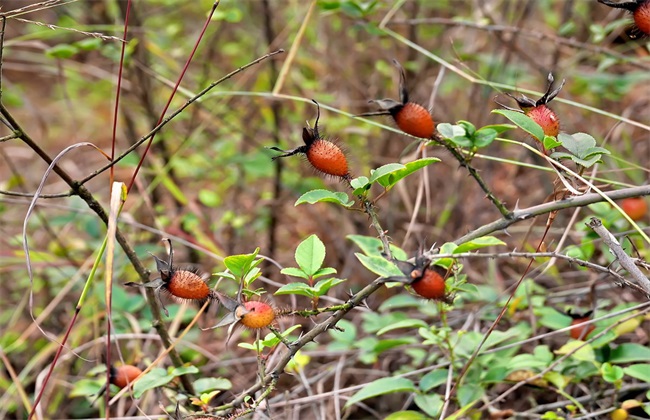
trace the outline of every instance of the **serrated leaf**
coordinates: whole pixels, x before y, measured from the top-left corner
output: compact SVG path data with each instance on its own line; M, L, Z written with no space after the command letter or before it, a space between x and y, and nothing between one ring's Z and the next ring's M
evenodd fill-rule
M403 274L399 268L393 263L389 261L382 257L376 256L367 256L359 253L355 253L355 255L359 260L367 269L381 277L385 278L403 276Z
M541 126L534 121L529 117L520 112L511 110L501 109L496 109L491 111L494 113L499 114L507 118L520 128L525 131L531 135L536 139L541 142L543 141L545 135L543 130Z
M451 139L455 137L460 137L465 136L465 129L458 125L453 125L449 123L441 123L437 125L437 130L443 137L447 139Z
M385 188L388 189L395 185L398 181L415 172L433 163L440 161L438 158L429 157L416 160L405 164L403 169L398 170L391 173L383 176L378 179L377 178L377 182Z
M334 274L338 273L336 269L332 267L325 267L320 269L315 273L313 274L312 278L314 279L328 275Z
M175 368L173 368L170 374L171 375L175 377L180 376L187 374L199 373L199 369L195 366L191 365L189 366L183 366Z
M506 243L495 237L491 236L485 236L470 241L460 245L456 247L453 251L453 253L463 253L491 246L506 245Z
M456 145L460 147L472 147L473 143L471 139L465 136L456 136L450 139L450 141Z
M345 408L355 404L366 399L376 397L382 395L400 392L415 392L416 388L413 382L406 378L397 377L397 378L386 377L374 381L368 384L358 392L351 397L345 404Z
M77 46L68 44L59 44L50 48L45 51L46 56L61 59L65 59L70 58L79 52L79 48Z
M497 132L497 134L500 134L506 131L517 128L517 126L512 124L494 124L492 125L487 125L481 128L480 130L487 129L491 129Z
M316 295L319 296L325 295L331 288L337 285L346 281L346 279L329 278L331 279L327 279L319 281L314 285L313 289Z
M142 377L134 384L133 388L134 396L136 399L141 397L145 391L152 389L165 385L173 380L175 376L168 374L166 370L162 368L154 368L149 372Z
M291 283L284 285L277 290L273 295L284 295L293 294L305 296L311 298L315 296L314 290L308 285L304 283L294 282L296 283Z
M309 276L311 276L317 272L322 266L326 253L325 247L322 241L315 235L311 235L299 244L295 252L295 259L302 271Z
M380 167L375 170L371 170L371 175L369 179L369 183L373 183L380 178L401 169L403 169L406 167L402 164L396 163L390 163Z
M249 270L259 264L262 260L255 261L259 252L260 248L256 248L256 250L251 254L245 254L235 255L229 256L224 259L224 264L236 278L240 278L246 274L247 274Z
M628 366L623 368L624 373L627 375L640 380L647 383L650 383L650 364L646 363L642 364L636 364Z
M650 360L650 348L636 343L623 343L611 351L610 356L608 361L611 363L619 363L642 362Z
M371 256L373 255L378 256L382 256L383 245L382 241L375 237L360 235L348 235L347 238L354 242L363 252L365 254ZM390 243L390 250L394 257L399 260L404 260L408 259L407 254L400 248Z
M232 384L231 381L225 378L216 378L210 377L208 378L200 378L193 382L194 390L199 394L206 393L215 390L228 390L232 388Z
M485 147L492 143L496 138L498 134L497 131L490 128L481 128L475 132L473 138L473 142L474 146L480 148Z
M352 179L350 182L351 187L355 190L360 189L365 189L370 188L371 184L368 178L364 176L360 176L360 177Z
M557 354L564 355L572 352L571 357L579 361L596 362L594 348L590 345L581 346L585 343L578 340L572 340L565 344L559 349L554 352ZM578 349L576 348L581 347Z
M280 272L285 275L301 278L307 279L310 277L306 273L299 268L295 267L284 267Z
M405 320L399 321L385 327L376 332L377 336L380 336L388 332L392 331L396 329L407 328L423 328L428 327L428 324L421 320L417 319L407 319Z
M327 202L339 204L345 207L350 207L355 203L350 200L348 195L343 192L334 192L323 189L315 189L307 192L297 199L294 205L295 206L306 203L313 204L320 202Z
M543 145L546 150L550 150L560 146L562 145L562 143L552 136L545 136L543 141Z

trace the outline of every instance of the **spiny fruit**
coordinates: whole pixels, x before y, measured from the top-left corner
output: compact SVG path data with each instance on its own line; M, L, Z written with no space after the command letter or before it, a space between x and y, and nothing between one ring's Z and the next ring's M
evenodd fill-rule
M261 301L248 301L243 303L244 311L241 311L240 322L245 326L252 329L260 329L269 326L275 319L275 312L273 306Z
M276 156L272 160L297 154L305 154L308 161L314 168L324 174L348 180L352 179L349 172L347 159L342 149L335 143L321 136L318 129L318 125L320 114L320 108L317 102L313 101L317 106L317 116L314 128L308 127L303 128L302 137L305 145L301 146L289 151L285 151L277 147L271 147L271 149L284 153L282 155Z
M570 330L570 337L577 340L585 340L588 336L596 327L592 324L587 324L580 327L574 328ZM578 326L587 322L591 319L592 311L589 311L583 314L574 314L570 310L566 313L572 318L571 326Z
M637 221L643 218L647 214L648 210L648 206L646 200L642 197L630 197L632 198L627 198L621 201L621 205L620 206L622 209L632 220Z
M431 265L431 259L422 255L415 257L415 264L402 261L398 262L406 278L391 278L391 280L402 281L408 285L420 296L427 299L431 299L441 301L449 304L453 304L453 298L450 294L446 293L446 284L445 279L447 275L447 270L439 266Z
M233 328L239 323L250 329L261 329L270 326L275 320L277 316L277 310L271 305L262 301L242 301L240 292L235 300L223 294L218 294L217 296L221 303L228 312L217 325L210 328L213 329L229 325L227 339L227 343L232 335Z
M646 36L650 35L650 0L635 0L618 2L614 2L610 0L598 0L599 3L606 5L610 7L624 9L632 13L635 27L631 34L634 37L638 36L639 32Z
M142 373L142 370L135 366L131 365L123 365L116 368L111 366L110 371L111 369L110 375L111 383L121 388L126 387L130 383L134 382L137 377Z
M372 112L359 115L362 116L391 115L397 126L404 132L413 136L423 138L431 138L435 130L435 125L432 117L428 110L418 104L413 102L409 102L409 96L405 84L405 73L403 68L396 59L393 62L400 72L400 82L399 86L400 98L399 102L389 98L369 101L376 103L383 110L378 112Z
M198 270L193 268L185 269L179 269L173 266L173 251L171 241L166 238L162 240L169 242L170 251L168 261L164 261L153 255L160 277L154 280L143 284L132 282L125 283L126 286L153 288L156 297L166 315L169 315L168 311L160 298L160 291L162 290L170 295L182 300L194 301L202 303L209 299L216 299L216 294L208 286L204 277L200 274Z
M113 366L109 366L109 382L121 389L134 382L137 377L142 373L142 370L135 366L131 365L122 365L117 368ZM96 400L102 396L108 387L106 382L100 389L96 395L95 399L93 401L93 405Z
M551 72L548 77L548 86L544 95L539 100L535 101L523 95L519 98L507 93L507 95L513 98L518 104L524 114L528 116L534 121L541 126L545 135L555 137L559 134L560 124L557 114L546 105L555 98L565 84L565 80L554 90L552 90L554 78ZM506 109L515 110L514 108L505 107Z

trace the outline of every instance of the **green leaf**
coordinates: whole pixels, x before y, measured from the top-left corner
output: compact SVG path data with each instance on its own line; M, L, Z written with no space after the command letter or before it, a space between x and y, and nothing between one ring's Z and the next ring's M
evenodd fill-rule
M289 276L307 279L309 278L309 275L307 274L299 268L293 267L286 267L281 270L281 274L284 274Z
M322 265L325 257L326 251L324 244L316 235L311 235L299 244L295 252L295 259L298 264L304 273L310 276L318 272Z
M346 408L366 399L376 397L382 395L400 392L415 392L416 388L413 382L406 378L397 377L397 378L386 377L374 381L368 384L358 392L355 394L346 402L345 407Z
M375 170L371 170L371 175L368 182L372 183L376 182L380 178L401 169L403 169L406 167L402 164L398 163L390 163L380 167Z
M522 113L517 111L502 109L496 109L491 111L494 113L499 114L507 118L520 128L525 131L531 135L536 139L541 142L545 136L542 127L530 118Z
M443 406L444 402L441 396L437 394L426 395L417 393L414 398L414 403L423 411L430 416L434 418L438 417Z
M87 38L82 40L75 42L75 46L77 46L80 50L85 51L93 51L99 49L103 43L102 39L96 38Z
M364 266L370 271L378 275L378 276L387 278L390 277L403 277L404 275L398 267L393 263L389 261L382 257L374 256L367 256L359 253L355 253L355 255Z
M337 273L336 269L332 267L325 267L320 269L315 273L313 274L312 278L316 279L317 278L328 275Z
M360 235L348 235L347 238L354 242L363 252L365 254L369 256L382 256L383 244L381 240L375 237ZM390 243L390 250L394 257L399 260L404 260L408 259L407 254L400 248Z
M450 139L451 142L460 147L464 147L467 148L472 147L474 143L473 143L472 139L464 135L465 136L456 136Z
M650 364L645 363L643 364L636 364L628 366L622 369L626 375L627 375L645 382L650 384Z
M474 134L473 141L473 146L480 148L485 147L492 143L496 138L498 134L497 131L490 128L481 128Z
M355 195L357 190L366 190L370 188L371 187L371 183L368 178L364 176L360 176L360 177L352 179L350 182L351 187L355 190Z
M417 319L407 319L392 324L385 327L381 329L377 332L377 336L381 336L387 332L392 331L396 329L407 328L421 328L428 327L428 324L421 320Z
M337 285L346 281L346 279L329 278L331 279L327 279L319 281L314 285L313 290L317 296L321 296L326 294L331 288Z
M491 236L485 236L470 241L460 245L453 250L454 254L467 252L491 246L506 245L506 243L495 237Z
M259 260L255 261L259 252L260 248L256 248L253 254L244 254L229 256L224 259L224 264L236 278L242 278L249 272L251 268L262 262Z
M601 374L603 378L606 382L613 383L619 381L623 378L624 374L624 370L620 367L609 363L604 363L601 367Z
M545 135L543 142L544 147L546 150L550 150L560 146L563 144L553 136L549 136Z
M329 202L339 204L345 207L351 207L355 201L351 201L346 193L342 192L334 192L323 189L317 189L309 191L298 198L294 205L295 206L306 203L313 204L320 202Z
M611 363L619 363L642 362L650 360L650 348L636 343L624 343L612 350L608 361Z
M102 386L98 380L84 379L80 379L74 383L73 387L69 394L69 397L82 397L91 396L98 393Z
M510 124L495 124L493 125L487 125L481 128L480 130L489 129L491 129L497 132L497 134L500 134L506 131L517 128L517 126Z
M273 295L285 295L292 294L301 295L312 298L315 296L314 290L308 285L304 283L296 282L295 283L291 283L284 285L277 290Z
M427 392L434 388L446 383L449 373L446 369L438 369L428 373L421 378L419 385L420 389L424 392Z
M198 373L199 371L197 367L192 365L188 366L183 366L175 368L173 368L170 374L175 377L184 375L190 373L188 374Z
M209 392L215 390L228 390L232 388L232 384L229 379L221 378L216 378L211 377L207 378L201 378L194 381L193 385L196 393L200 394Z
M455 137L464 137L466 133L464 128L459 125L453 125L449 123L441 123L437 125L437 130L443 137L447 139L451 139Z
M50 48L45 51L45 55L49 57L61 59L66 59L70 58L79 52L81 50L77 46L68 44L59 44Z
M166 370L162 368L154 368L149 372L142 377L133 385L134 396L136 399L141 397L145 391L159 387L165 385L173 380L175 376L168 374Z
M441 160L437 158L430 157L416 160L405 164L403 169L398 170L385 175L377 179L377 182L385 188L388 189L395 185L398 181L415 172L433 163L440 161Z
M572 340L565 344L559 349L554 352L557 354L564 355L572 352L571 357L576 360L581 361L594 362L596 361L594 349L591 345L584 345L583 347L584 342L577 340ZM581 347L577 350L574 350L579 347Z
M470 122L463 120L459 120L458 123L459 126L463 127L464 130L468 138L469 137L473 137L476 131L476 129L475 125Z
M462 406L466 406L476 401L483 396L484 392L483 388L476 384L467 384L459 386L457 393L459 402Z
M400 412L395 412L391 414L384 418L384 420L427 420L431 417L426 416L426 415L416 411L398 411Z

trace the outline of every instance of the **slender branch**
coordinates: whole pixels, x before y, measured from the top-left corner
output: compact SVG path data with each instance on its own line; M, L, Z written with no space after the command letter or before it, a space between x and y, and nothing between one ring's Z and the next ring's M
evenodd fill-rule
M242 71L264 60L273 56L285 52L282 48L258 58L235 70L211 84L189 100L170 115L164 119L147 134L143 136L110 163L95 171L78 182L83 185L123 159L145 142L153 136L178 115L194 102L203 96L215 87Z
M589 51L600 54L605 54L620 59L626 63L645 70L650 70L650 66L641 61L625 55L611 49L578 41L571 39L557 36L539 31L528 31L518 27L499 25L485 25L467 21L461 21L453 19L441 18L418 18L420 19L398 20L393 20L387 25L415 25L432 24L452 26L459 26L492 32L507 32L533 39L541 40L548 39L555 43L568 46L583 51Z
M459 163L459 164L467 169L469 173L475 180L479 186L484 192L486 196L494 205L499 211L505 219L512 219L512 214L506 207L492 192L475 168L469 164L467 160L459 151L446 141L437 135L435 135L434 140L437 143L445 147Z
M641 186L606 192L603 195L596 193L585 194L530 207L526 209L516 210L511 213L511 217L500 219L482 226L454 241L455 244L459 245L494 232L507 229L508 227L521 221L526 220L541 215L568 208L581 207L607 200L603 196L608 197L613 200L619 200L625 198L650 195L650 184Z
M640 270L634 263L631 257L627 255L620 244L616 239L613 234L604 227L601 220L593 216L587 224L603 241L608 247L619 263L632 277L636 282L640 288L644 290L647 297L650 298L650 281Z

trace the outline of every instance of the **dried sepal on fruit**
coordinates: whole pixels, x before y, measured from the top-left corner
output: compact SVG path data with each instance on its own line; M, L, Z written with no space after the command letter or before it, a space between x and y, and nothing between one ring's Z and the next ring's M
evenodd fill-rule
M271 147L270 149L281 152L283 154L273 157L273 160L298 154L304 154L312 167L323 174L343 179L349 181L351 177L346 156L341 147L335 142L323 137L319 131L318 124L320 116L320 108L318 102L313 101L317 106L317 115L314 127L304 127L302 133L302 138L305 144L294 149L287 151L281 149L277 147Z
M197 302L203 304L207 299L216 300L216 293L210 289L206 281L208 277L195 268L178 268L173 265L173 248L170 240L165 237L164 241L168 242L169 248L169 256L167 262L153 255L160 277L146 283L141 283L131 282L125 283L126 286L150 288L154 289L154 294L165 314L169 315L168 311L160 297L161 291L180 300Z
M443 302L451 305L455 297L446 291L446 279L448 276L448 270L436 265L431 265L432 259L422 255L415 256L415 262L411 263L404 261L399 261L398 265L404 274L404 277L392 277L388 280L401 282L409 286L415 293L424 298Z
M575 326L577 327L570 330L570 337L577 340L584 340L594 331L595 327L592 323L586 324L591 318L593 311L589 311L585 313L574 313L570 310L568 310L567 313L572 319L571 326Z
M558 137L560 127L560 122L559 118L555 112L546 105L559 94L566 81L564 78L557 88L553 89L554 78L551 72L547 76L548 84L547 89L543 96L536 100L529 98L522 94L519 98L509 93L505 93L516 101L520 108L519 110L498 104L509 110L522 112L542 127L544 134L548 136Z
M400 76L399 90L400 98L399 102L389 98L377 100L371 100L370 103L375 103L383 110L376 112L371 112L358 115L361 116L367 116L388 115L392 117L399 129L406 133L419 138L431 138L435 131L435 123L429 111L421 105L414 102L409 101L409 96L405 81L405 72L403 68L397 60L393 60L394 65L398 68Z
M621 1L617 2L610 0L598 0L599 3L609 6L609 7L623 9L629 11L632 15L634 23L634 27L630 34L632 37L645 36L650 36L650 0L641 0Z
M233 299L223 294L217 294L218 298L223 306L227 311L226 315L214 326L207 329L215 329L229 325L226 343L229 341L236 325L240 324L250 329L260 329L268 327L272 325L278 316L278 311L269 303L257 300L246 301L242 301L240 292L237 299Z

